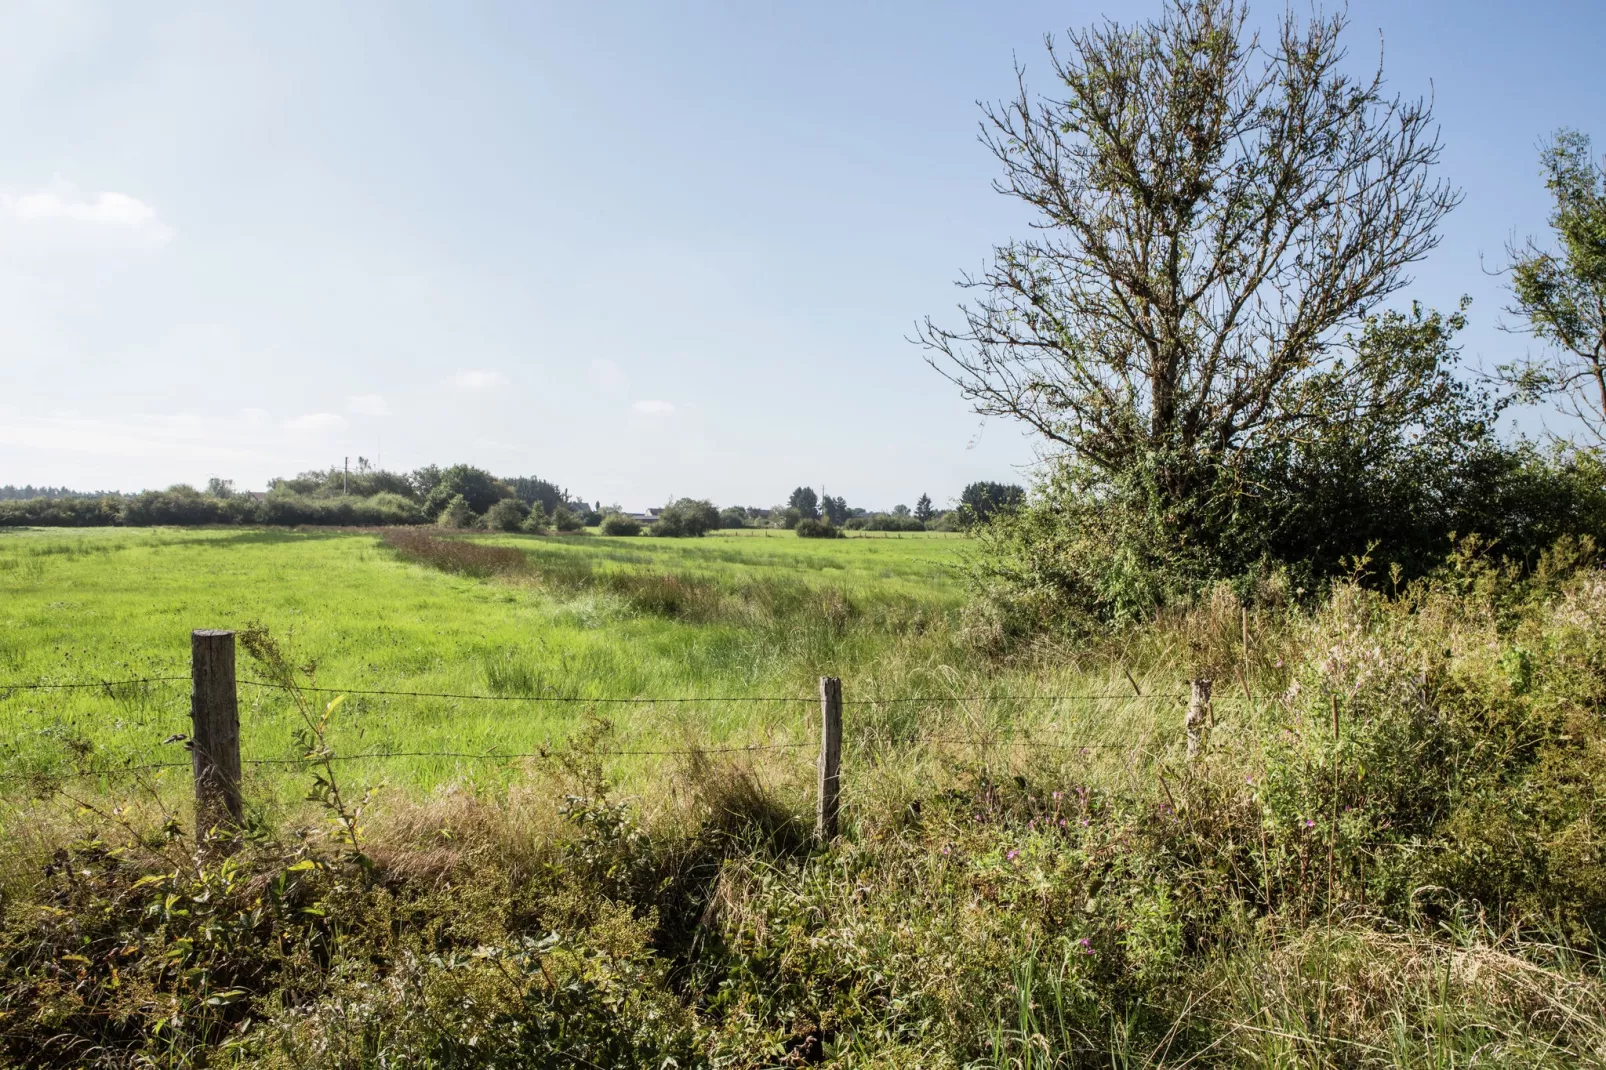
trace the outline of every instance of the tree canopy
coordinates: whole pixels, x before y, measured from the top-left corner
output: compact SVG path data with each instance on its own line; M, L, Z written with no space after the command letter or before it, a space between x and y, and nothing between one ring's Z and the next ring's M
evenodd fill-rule
M1558 249L1548 250L1535 239L1509 249L1513 312L1522 316L1526 330L1551 348L1544 356L1503 366L1502 374L1528 397L1557 397L1564 411L1580 421L1598 443L1606 443L1606 171L1592 156L1590 138L1576 131L1558 131L1540 159L1554 205L1549 221Z
M997 246L989 269L960 283L973 297L957 330L926 320L919 334L931 364L958 385L978 413L1020 419L1080 465L1142 487L1171 525L1187 531L1261 445L1300 438L1331 415L1312 403L1389 407L1398 401L1356 355L1352 332L1378 304L1408 281L1405 270L1438 244L1437 224L1458 201L1460 193L1429 175L1441 151L1428 103L1386 96L1381 71L1357 80L1345 71L1344 16L1282 19L1275 39L1263 43L1247 32L1238 0L1173 0L1160 19L1126 26L1111 21L1048 45L1057 92L1034 97L1017 69L1018 96L984 110L983 138L1003 169L997 191L1025 203L1036 215L1032 236Z

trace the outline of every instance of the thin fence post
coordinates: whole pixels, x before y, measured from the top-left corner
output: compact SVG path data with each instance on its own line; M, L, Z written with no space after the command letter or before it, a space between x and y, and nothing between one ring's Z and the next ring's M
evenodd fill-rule
M1185 723L1187 743L1187 757L1191 759L1198 757L1203 748L1206 725L1211 703L1212 680L1208 679L1192 679L1190 683L1190 701L1187 709Z
M239 720L236 688L234 631L205 629L192 631L192 727L191 744L195 798L197 835L226 824L237 828L243 823Z
M842 692L840 678L820 677L820 689L822 720L821 747L818 766L819 779L816 836L822 842L827 842L837 835L840 800L840 769L842 726Z

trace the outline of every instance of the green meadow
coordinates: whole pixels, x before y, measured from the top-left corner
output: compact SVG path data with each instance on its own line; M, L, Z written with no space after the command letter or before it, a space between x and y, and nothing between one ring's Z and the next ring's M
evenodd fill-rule
M970 730L1011 731L1024 714L1052 718L1054 708L975 700L1045 687L1040 670L1010 672L983 663L959 637L966 539L942 534L803 540L787 532L743 531L692 539L473 535L476 544L517 550L526 566L498 575L464 575L403 558L376 533L261 530L22 531L0 537L0 684L110 684L96 687L0 689L1 771L14 791L73 777L116 791L132 769L179 786L188 782L182 738L187 732L190 630L263 625L298 666L317 708L339 695L327 736L352 780L426 791L445 783L504 784L579 733L604 734L609 750L659 751L690 747L774 747L810 762L819 675L843 677L858 741L892 742L957 718ZM238 653L242 731L248 797L265 802L299 797L302 714L282 689L250 683L263 675L243 649ZM621 772L651 775L655 754L616 760Z

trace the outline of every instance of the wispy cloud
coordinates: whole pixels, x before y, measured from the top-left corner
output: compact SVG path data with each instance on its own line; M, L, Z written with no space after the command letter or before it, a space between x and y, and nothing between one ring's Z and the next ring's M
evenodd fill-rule
M323 433L338 430L347 426L347 422L342 416L333 413L321 412L305 414L286 420L284 426L287 431L302 433Z
M0 193L0 219L27 225L67 224L128 232L154 241L165 242L173 236L173 230L159 219L154 208L140 199L124 193L107 191L89 195L80 194L73 186L61 184L51 188L24 194Z
M635 402L632 406L635 411L648 414L663 414L673 412L675 407L671 402L660 400L641 400Z
M382 395L374 394L366 394L349 397L347 407L348 411L355 414L371 416L382 416L389 415L391 411L387 401Z
M501 373L487 370L469 370L454 375L448 381L453 388L460 391L469 392L481 391L509 384L508 378Z

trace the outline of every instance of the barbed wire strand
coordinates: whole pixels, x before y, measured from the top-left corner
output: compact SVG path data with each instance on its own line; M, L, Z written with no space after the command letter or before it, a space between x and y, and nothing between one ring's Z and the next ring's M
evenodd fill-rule
M423 691L374 688L347 688L292 684L242 677L238 682L243 685L326 694L452 699L471 701L533 702L584 704L787 703L815 703L818 696L727 696L597 697L553 695L495 695L467 692ZM1121 701L1126 702L1181 701L1187 697L1178 693L1166 692L1141 695L1120 693L1070 693L1043 695L976 695L880 696L865 698L844 698L843 705L883 705L887 704L981 702L1030 704L1081 701ZM33 682L0 683L0 694L28 690L91 689L154 683L189 681L190 676L164 676L95 681L53 683Z
M163 682L189 681L191 676L169 676L165 677L150 677L84 682L43 683L39 682L21 683L0 683L0 693L15 691L36 690L103 688Z
M425 758L444 758L505 761L535 759L549 760L561 755L561 747L534 752L472 751L379 751L287 758L242 758L242 766L292 765L308 766L331 762ZM1153 753L1153 748L1113 742L1061 742L1038 740L1004 740L969 737L916 736L889 740L890 745L942 744L986 748L1018 748L1067 751L1110 749L1125 750L1135 756ZM766 752L814 747L814 741L772 744L751 744L717 747L658 749L615 749L590 752L599 757L686 756L701 754L729 754ZM31 774L9 774L0 777L2 782L24 782L58 779L88 779L162 770L190 768L191 762L160 762L62 773L41 771Z

